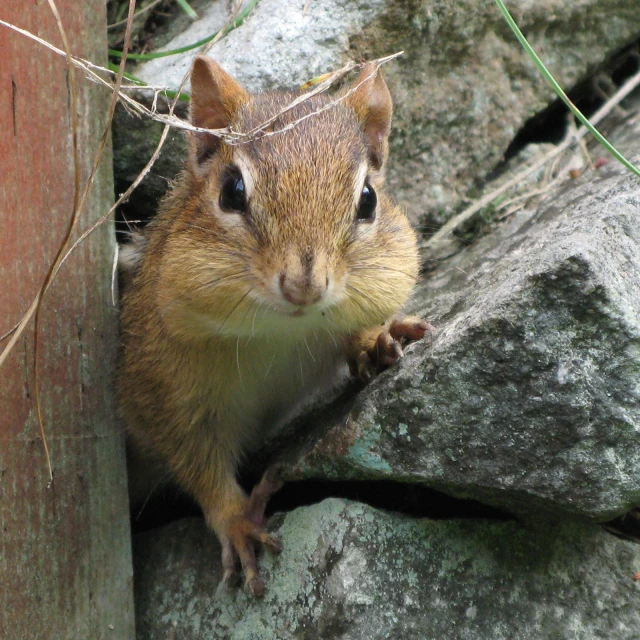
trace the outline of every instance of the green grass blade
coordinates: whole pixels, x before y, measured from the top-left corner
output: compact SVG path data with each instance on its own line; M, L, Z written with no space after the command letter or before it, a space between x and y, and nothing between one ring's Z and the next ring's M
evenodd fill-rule
M620 162L628 169L637 176L640 177L640 171L615 148L590 122L572 102L541 60L532 48L514 20L504 4L503 0L495 0L506 21L520 43L545 78L557 94L578 119L598 141L605 148Z
M127 59L134 60L150 60L184 53L198 48L210 42L217 37L219 32L215 33L207 37L192 44L171 50L147 54L138 54L128 53ZM260 0L251 0L251 2L241 11L233 22L223 30L225 36L234 29L242 25L250 13ZM115 57L122 57L122 52L117 50L109 49L108 54Z
M176 0L177 3L188 16L193 19L197 19L198 17L197 13L191 7L186 0Z

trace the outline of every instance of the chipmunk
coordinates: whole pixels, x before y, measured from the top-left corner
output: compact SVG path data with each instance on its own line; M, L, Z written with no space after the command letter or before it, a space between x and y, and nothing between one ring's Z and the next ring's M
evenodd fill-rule
M280 541L263 528L264 509L270 495L282 485L277 469L269 469L248 498L236 481L236 468L241 457L259 446L268 430L318 389L330 387L347 367L364 382L402 356L401 342L422 338L430 327L422 320L397 316L411 294L420 268L416 238L404 213L385 195L383 187L392 109L390 93L375 63L366 63L352 88L335 100L321 93L285 110L297 95L284 93L250 94L215 62L199 55L192 66L190 116L194 127L245 132L279 114L266 130L235 144L209 133L191 132L187 165L161 205L158 216L144 230L143 250L122 301L122 343L118 379L119 405L134 445L164 463L178 484L200 504L207 523L221 541L225 585L235 579L239 558L250 592L260 596L266 588L256 566L255 545L280 550Z

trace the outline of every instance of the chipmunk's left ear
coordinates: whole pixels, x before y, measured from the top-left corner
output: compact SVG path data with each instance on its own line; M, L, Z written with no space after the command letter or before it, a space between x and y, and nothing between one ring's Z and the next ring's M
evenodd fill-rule
M362 124L366 144L368 148L370 164L376 169L380 169L386 159L388 151L388 136L390 131L392 114L392 99L386 84L379 70L374 63L366 63L350 90L354 91L345 98L345 104L354 109Z

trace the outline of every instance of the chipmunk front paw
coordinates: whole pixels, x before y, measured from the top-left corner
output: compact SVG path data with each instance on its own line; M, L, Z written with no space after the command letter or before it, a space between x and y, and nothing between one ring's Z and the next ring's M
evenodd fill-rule
M380 372L391 366L404 355L402 347L408 342L421 339L433 328L428 322L416 317L408 316L403 318L395 319L381 327L376 327L365 330L353 338L351 353L348 359L350 370L352 374L367 383Z
M257 545L262 545L275 552L279 552L283 549L280 540L275 536L266 532L264 528L264 513L269 498L282 487L283 483L280 466L272 466L266 471L261 480L254 488L242 513L228 520L223 532L219 535L222 547L223 583L226 589L237 585L239 581L238 562L240 562L245 578L245 583L254 597L262 597L265 590L265 581L258 573L255 549Z

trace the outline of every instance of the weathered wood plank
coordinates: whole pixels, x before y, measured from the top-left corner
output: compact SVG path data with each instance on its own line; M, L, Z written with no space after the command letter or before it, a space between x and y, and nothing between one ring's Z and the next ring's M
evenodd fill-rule
M85 242L62 269L45 300L41 321L39 387L54 476L51 486L34 404L33 327L28 328L0 372L0 638L6 639L127 640L134 638L130 548L123 438L114 418L112 381L116 338L116 312L110 300L111 265L114 253L113 231L107 224ZM27 38L0 26L0 335L12 327L29 307L63 238L72 212L74 180L69 87L65 61ZM73 52L93 61L106 62L105 0L56 0ZM106 92L78 76L81 163L83 176L87 176L102 130L109 97ZM0 18L30 31L62 48L61 38L47 1L1 0ZM105 156L80 227L99 217L113 200L110 151Z

